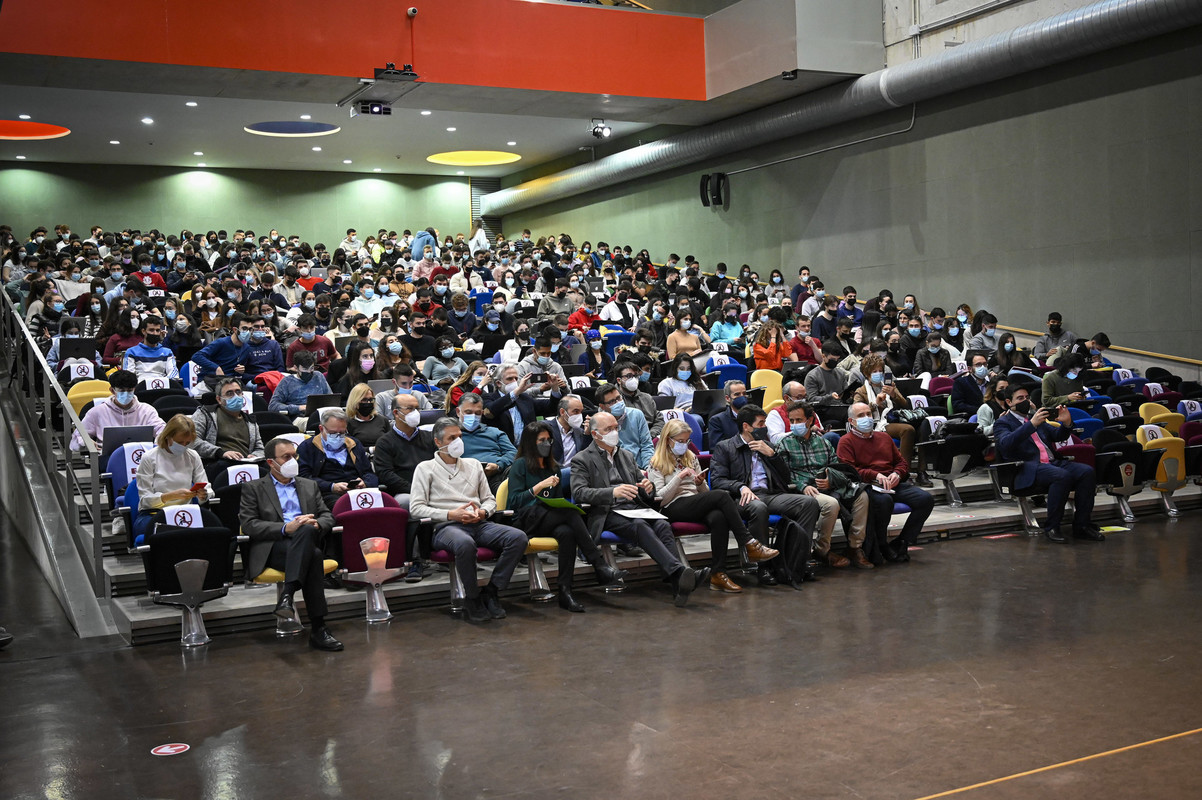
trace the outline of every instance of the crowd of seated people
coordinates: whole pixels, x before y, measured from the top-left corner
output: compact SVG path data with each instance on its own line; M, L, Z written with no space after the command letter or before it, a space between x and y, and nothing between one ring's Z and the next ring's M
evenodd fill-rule
M83 417L83 429L97 440L109 426L151 425L159 438L163 474L215 477L235 463L258 462L269 469L257 503L274 490L283 504L279 526L255 525L256 542L302 541L297 547L257 547L255 563L288 567L285 613L293 591L316 592L313 560L341 556L325 519L341 495L377 486L411 513L410 534L421 519L434 521L433 545L452 552L467 589L469 621L504 617L499 598L531 534L541 527L561 542L559 603L570 612L584 609L572 592L571 574L578 551L605 583L621 582L623 573L604 566L597 548L603 530L615 534L625 555L648 554L663 571L680 606L700 584L729 594L743 591L724 569L731 535L762 584L800 587L812 575L811 558L833 569L906 561L933 503L918 446L927 412L911 403L937 380L950 380L950 413L975 418L1006 452L1040 463L1021 480L1059 486L1049 496L1063 508L1064 487L1086 487L1078 468L1059 468L1042 445L1066 404L1086 398L1085 372L1104 367L1108 336L1076 337L1053 312L1046 333L1027 353L991 314L962 302L950 312L883 289L865 303L851 284L838 294L806 266L790 284L779 269L768 274L671 255L659 265L646 250L573 240L568 234L490 238L478 223L471 235L443 236L434 228L361 236L352 228L333 250L295 235L92 228L86 240L65 225L31 231L25 242L0 225L4 287L55 370L72 340L93 344L92 363L111 388ZM193 414L166 422L136 394L152 378L184 389L200 402ZM704 523L712 533L710 565L696 570L679 560L671 523ZM260 431L264 410L282 416L308 438L298 444ZM431 569L417 535L410 535L406 581L419 582ZM501 555L488 584L476 588L475 547L488 546ZM1028 412L1030 390L1009 381L1018 372L1042 385L1043 414ZM911 509L900 535L890 542L887 523L897 501ZM166 497L183 499L183 481L143 498L151 511ZM833 526L842 516L848 534L845 554L831 548ZM495 498L506 481L512 518L501 524ZM1078 501L1074 532L1092 539L1093 527ZM585 507L571 512L539 503L569 498ZM332 650L336 643L320 625L314 646ZM765 408L764 381L781 390Z

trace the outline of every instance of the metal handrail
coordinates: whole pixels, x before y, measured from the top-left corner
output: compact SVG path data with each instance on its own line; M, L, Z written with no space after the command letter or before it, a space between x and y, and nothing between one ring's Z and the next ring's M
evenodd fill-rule
M103 559L100 448L86 430L16 306L6 292L0 292L0 334L3 338L3 352L8 363L12 365L9 386L33 419L41 412L44 422L40 434L33 437L45 469L56 489L56 500L66 519L74 523L71 533L90 578L95 598L106 598L111 591L103 567ZM89 466L89 486L85 488L74 470L70 442L77 432L82 443L81 453ZM76 497L83 498L90 517L90 530L81 522ZM62 429L54 425L54 408L62 408ZM64 467L61 473L58 467L58 453L63 455Z
M1153 352L1116 345L1112 345L1107 349L1118 352L1123 352L1150 358L1167 360L1197 366L1202 366L1202 360L1168 354ZM1037 338L1043 336L1044 332L1030 330L1028 329L999 324L996 327L1006 331L1032 336Z

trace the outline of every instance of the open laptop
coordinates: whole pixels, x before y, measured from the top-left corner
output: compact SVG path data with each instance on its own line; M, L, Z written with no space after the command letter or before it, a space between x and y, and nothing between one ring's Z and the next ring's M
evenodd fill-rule
M103 429L103 434L101 450L101 467L106 467L110 455L126 443L152 443L156 440L153 426L108 426Z
M71 358L94 362L97 351L93 338L69 338L61 337L58 342L59 346L59 364Z
M918 378L896 378L895 384L899 392L904 396L909 396L922 392L922 381Z
M589 369L587 365L571 363L571 364L560 365L566 377L584 376L588 373Z
M340 394L314 394L308 396L305 402L306 409L306 413L311 413L319 409L331 407L344 408L344 404Z
M711 389L709 390L699 390L694 392L691 409L691 413L699 415L703 417L708 417L714 410L724 407L725 403L724 392L720 389Z
M481 357L485 360L491 359L494 355L502 349L510 337L503 334L498 333L496 334L486 334L480 337L479 341L481 345Z
M368 385L374 394L379 394L388 391L393 391L395 387L392 381L387 379L379 379L375 380L369 380Z

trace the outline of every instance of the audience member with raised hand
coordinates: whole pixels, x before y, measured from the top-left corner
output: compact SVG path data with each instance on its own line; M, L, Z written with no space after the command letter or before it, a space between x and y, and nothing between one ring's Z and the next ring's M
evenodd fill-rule
M135 537L149 536L155 524L164 522L163 507L174 505L182 505L195 501L204 503L213 497L201 458L191 447L196 435L194 423L187 415L179 414L172 417L157 435L154 448L145 453L139 463L137 476L139 513L135 521L133 532ZM212 513L205 510L203 514L205 527L220 527L220 523Z
M489 366L481 361L473 361L458 377L448 389L444 409L449 413L453 413L463 395L467 393L472 393L483 397L485 393L489 391L493 382Z
M655 487L639 470L630 452L620 446L618 422L611 413L603 411L594 415L591 421L592 444L583 452L576 455L571 464L571 483L574 502L588 505L588 528L593 541L598 541L605 530L611 531L620 538L645 550L672 582L675 605L683 607L694 589L709 579L709 568L696 571L678 558L670 523L659 514L648 514L655 500Z
M532 396L526 392L531 382L531 373L521 376L517 367L511 364L500 367L493 385L495 390L482 394L486 410L485 418L494 426L500 430L516 445L521 433L529 423L535 420L538 414L536 402Z
M726 491L711 491L697 457L689 448L691 429L682 420L669 420L665 425L651 461L647 476L655 488L661 511L671 522L690 522L708 524L711 535L710 589L729 593L740 593L743 589L725 573L728 539L733 535L739 547L744 549L751 564L774 559L779 553L750 537L735 500Z
M532 376L527 392L534 394L537 398L558 400L566 391L567 383L566 376L562 368L553 358L551 337L541 334L535 341L533 351L517 364L521 377Z
M551 422L536 421L528 424L522 432L516 459L509 474L507 507L515 511L514 525L531 536L549 535L559 541L558 602L561 608L573 612L582 612L586 609L572 596L575 557L578 550L593 569L599 585L619 584L628 573L608 566L584 523L583 513L575 508L549 506L540 501L564 498L561 484L561 466L553 456L554 442Z
M411 514L419 519L430 519L435 527L431 542L432 548L451 552L454 557L453 567L459 574L466 596L465 618L475 623L504 618L506 614L499 600L499 592L507 588L515 567L524 554L528 541L526 534L513 527L489 521L498 509L481 462L465 456L460 421L445 416L434 423L433 438L438 452L433 459L419 463L414 473L410 503ZM488 547L499 554L490 579L483 587L478 587L477 572L477 547Z

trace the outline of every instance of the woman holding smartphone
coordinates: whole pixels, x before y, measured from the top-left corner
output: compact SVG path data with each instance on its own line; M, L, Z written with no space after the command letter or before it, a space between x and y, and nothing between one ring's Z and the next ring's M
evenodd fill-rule
M155 524L164 522L163 507L186 504L194 500L204 503L213 496L200 455L191 446L196 439L195 426L190 416L178 414L170 419L157 437L156 446L143 455L136 478L138 489L138 513L133 532L136 537L150 535ZM201 510L206 527L220 527L220 522L212 512Z
M732 581L724 571L729 537L732 533L740 547L746 549L748 560L754 563L770 560L778 555L778 551L763 545L749 536L735 500L726 491L711 491L696 456L688 449L692 430L683 420L672 419L665 424L652 457L647 475L655 487L661 511L671 522L686 522L707 524L711 532L711 562L710 589L729 593L742 593L742 588Z

